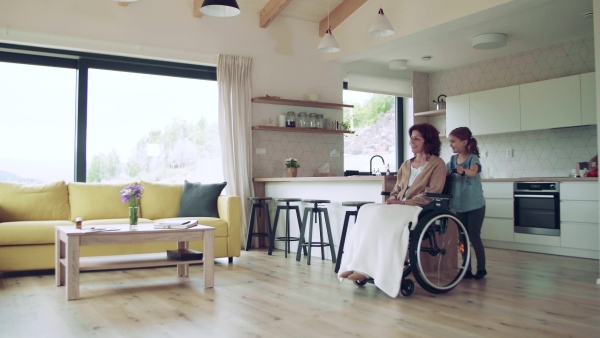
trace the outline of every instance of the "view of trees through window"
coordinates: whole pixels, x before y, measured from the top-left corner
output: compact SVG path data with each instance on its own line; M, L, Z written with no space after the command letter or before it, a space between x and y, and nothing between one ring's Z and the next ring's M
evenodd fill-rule
M221 166L218 128L217 85L215 81L202 80L102 70L90 69L89 75L87 153L87 182L117 182L145 180L155 182L182 183L184 179L190 181L214 182L223 181Z
M344 170L370 171L370 159L376 155L381 156L392 172L397 172L396 155L396 116L395 97L386 95L344 90L343 97L344 104L353 104L355 108L344 108L344 121L349 122L355 135L347 134L344 140ZM373 158L373 171L377 169L384 175L386 167L380 158Z
M60 180L74 181L75 116L76 70L72 69L5 62L0 62L0 139L0 181L36 184Z

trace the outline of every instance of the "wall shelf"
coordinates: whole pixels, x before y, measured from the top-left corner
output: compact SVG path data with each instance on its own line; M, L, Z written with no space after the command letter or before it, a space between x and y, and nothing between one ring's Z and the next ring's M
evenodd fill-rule
M311 133L330 134L354 134L354 132L352 131L330 130L324 129L294 128L282 127L270 126L258 125L256 126L252 126L252 130L274 131L289 132Z
M256 97L251 100L254 103L272 104L281 105L308 107L318 108L335 109L352 108L355 106L350 105L335 103L331 103L316 101L295 100L283 99L272 97Z
M443 110L437 110L429 111L414 113L414 116L417 117L428 117L441 115L445 115L446 113L446 109L441 109Z

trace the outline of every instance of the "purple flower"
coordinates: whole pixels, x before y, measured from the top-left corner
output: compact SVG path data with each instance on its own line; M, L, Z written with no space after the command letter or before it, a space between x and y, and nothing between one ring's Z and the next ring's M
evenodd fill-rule
M139 206L139 201L144 191L143 186L136 184L131 185L126 185L120 192L122 202L129 202L130 207Z

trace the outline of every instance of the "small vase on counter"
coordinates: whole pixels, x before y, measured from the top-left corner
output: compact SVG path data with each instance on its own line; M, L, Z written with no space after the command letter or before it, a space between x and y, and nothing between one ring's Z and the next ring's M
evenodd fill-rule
M298 168L286 168L286 177L297 177L297 172Z

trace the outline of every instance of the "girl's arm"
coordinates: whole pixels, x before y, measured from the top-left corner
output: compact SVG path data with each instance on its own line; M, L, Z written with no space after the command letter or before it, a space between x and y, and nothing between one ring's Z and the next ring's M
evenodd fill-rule
M479 171L479 165L475 163L474 165L473 163L469 169L462 168L464 167L458 166L456 169L458 174L463 175L463 174L468 177L475 177Z

